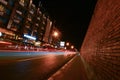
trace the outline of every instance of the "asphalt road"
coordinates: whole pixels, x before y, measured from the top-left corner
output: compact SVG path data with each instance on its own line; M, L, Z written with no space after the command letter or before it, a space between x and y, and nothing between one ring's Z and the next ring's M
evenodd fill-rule
M22 58L18 59L7 57L11 59L7 59L7 61L4 60L6 59L2 59L0 62L1 62L0 65L0 80L46 80L62 67L64 65L74 57L72 56L67 56L63 54L46 54L48 55L43 55L35 56L27 58ZM2 63L3 62L5 63Z

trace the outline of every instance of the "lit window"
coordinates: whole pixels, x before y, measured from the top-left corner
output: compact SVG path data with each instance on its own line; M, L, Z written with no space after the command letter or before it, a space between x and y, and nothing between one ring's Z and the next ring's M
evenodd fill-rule
M25 3L25 0L20 0L19 2L23 7Z
M7 5L8 1L9 0L0 0L0 2L6 5Z
M0 15L4 15L5 11L5 7L4 9L3 5L0 5Z
M11 30L16 31L17 31L17 25L13 24L11 26Z
M22 3L26 2L24 0L20 0L21 4Z
M37 17L38 20L40 20L40 17Z
M44 27L41 27L42 30L44 30Z
M40 35L43 35L43 33L40 33Z
M6 9L2 6L4 5L0 5L0 12L4 12L5 10Z

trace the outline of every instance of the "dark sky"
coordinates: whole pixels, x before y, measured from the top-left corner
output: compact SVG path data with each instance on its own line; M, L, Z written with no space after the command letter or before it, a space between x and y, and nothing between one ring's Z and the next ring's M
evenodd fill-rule
M84 37L86 33L86 31L88 27L95 5L97 1L98 0L41 0L42 6L44 7L44 11L50 16L52 20L55 20L57 28L62 32L62 40L68 41L74 45L77 49L79 49L81 45L83 40L84 40ZM33 3L37 5L40 0L33 0Z

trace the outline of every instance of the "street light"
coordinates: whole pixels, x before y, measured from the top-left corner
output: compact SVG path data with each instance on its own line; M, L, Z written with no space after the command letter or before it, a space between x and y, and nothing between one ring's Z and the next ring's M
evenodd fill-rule
M66 44L66 46L69 46L70 45L68 41Z
M72 45L71 48L72 49L75 47Z
M59 32L58 31L54 31L53 34L53 43L55 47L59 47L60 43L59 42Z
M53 35L54 37L58 37L58 35L59 35L57 31L54 31Z

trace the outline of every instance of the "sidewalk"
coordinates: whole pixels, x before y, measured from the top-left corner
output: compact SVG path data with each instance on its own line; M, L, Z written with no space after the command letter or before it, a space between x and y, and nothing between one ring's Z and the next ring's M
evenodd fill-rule
M84 65L80 57L80 55L77 55L72 59L59 70L48 79L49 80L88 80L88 79L85 69Z
M87 77L88 75L88 80L98 80L96 76L93 71L92 67L91 67L86 63L82 57L81 58L81 59L84 65L86 71Z

